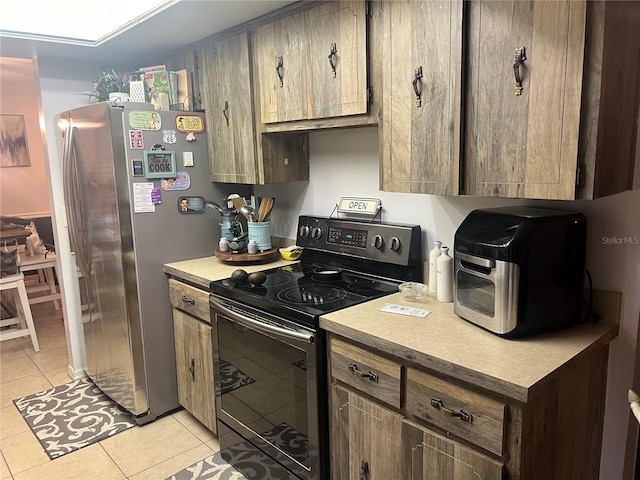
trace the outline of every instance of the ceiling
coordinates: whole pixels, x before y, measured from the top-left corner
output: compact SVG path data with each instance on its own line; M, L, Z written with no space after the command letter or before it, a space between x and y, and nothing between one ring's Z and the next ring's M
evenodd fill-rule
M80 60L125 65L135 65L156 63L166 57L166 54L207 37L295 2L292 0L183 0L165 9L97 46L85 46L22 38L15 38L4 36L0 37L0 57L33 58L36 54L39 58Z

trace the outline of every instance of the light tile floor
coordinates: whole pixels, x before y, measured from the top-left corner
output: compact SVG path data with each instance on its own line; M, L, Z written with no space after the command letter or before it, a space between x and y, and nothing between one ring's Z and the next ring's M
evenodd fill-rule
M62 312L54 310L52 302L31 305L40 348L39 352L34 352L29 337L0 342L0 480L65 480L70 479L131 480L163 479L219 450L218 440L214 435L187 412L183 410L168 415L142 427L135 427L102 441L53 460L49 459L13 403L14 399L72 381L67 374L67 352Z

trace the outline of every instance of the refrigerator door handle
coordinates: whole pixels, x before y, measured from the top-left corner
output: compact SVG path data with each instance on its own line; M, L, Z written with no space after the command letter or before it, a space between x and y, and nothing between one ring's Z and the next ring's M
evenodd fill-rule
M78 208L81 207L80 193L78 189L78 175L76 157L77 153L75 148L74 135L74 129L68 117L68 122L65 132L65 140L63 144L63 161L64 193L67 222L71 246L75 253L76 261L79 268L82 274L85 278L89 278L89 266L86 260L86 254L78 228L77 219Z

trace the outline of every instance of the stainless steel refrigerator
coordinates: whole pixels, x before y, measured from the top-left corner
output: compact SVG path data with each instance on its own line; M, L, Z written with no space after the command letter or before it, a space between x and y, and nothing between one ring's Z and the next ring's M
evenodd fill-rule
M57 120L62 129L63 172L68 230L79 273L87 375L112 399L135 415L141 425L178 406L172 315L167 278L162 270L165 263L213 255L219 236L219 220L215 211L196 204L196 212L180 213L181 197L202 197L208 200L221 200L224 195L210 180L203 115L191 112L155 112L150 104L102 102L61 113Z

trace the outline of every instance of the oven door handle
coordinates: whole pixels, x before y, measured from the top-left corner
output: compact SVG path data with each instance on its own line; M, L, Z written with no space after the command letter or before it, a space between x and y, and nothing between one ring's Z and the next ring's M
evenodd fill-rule
M216 299L211 296L210 302L215 305L216 309L220 310L222 314L242 325L251 328L267 333L271 333L307 342L310 344L314 343L315 339L314 335L310 333L304 333L300 331L291 330L258 321L243 315L230 309L223 305Z

